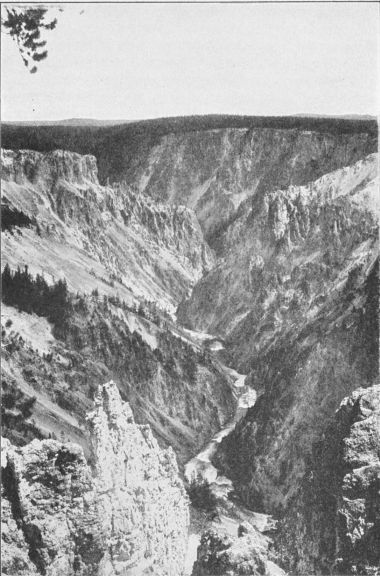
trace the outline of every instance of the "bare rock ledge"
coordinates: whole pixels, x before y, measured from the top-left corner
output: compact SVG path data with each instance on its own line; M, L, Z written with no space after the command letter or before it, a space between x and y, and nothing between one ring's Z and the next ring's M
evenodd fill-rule
M183 572L189 521L188 502L172 449L160 449L149 427L136 425L129 404L123 402L113 381L99 387L94 410L88 417L93 451L91 466L86 462L81 448L73 443L63 444L54 440L35 440L21 448L13 447L7 439L2 440L2 490L3 494L2 527L2 572L9 575L84 576L104 576L152 574L156 576L180 576Z

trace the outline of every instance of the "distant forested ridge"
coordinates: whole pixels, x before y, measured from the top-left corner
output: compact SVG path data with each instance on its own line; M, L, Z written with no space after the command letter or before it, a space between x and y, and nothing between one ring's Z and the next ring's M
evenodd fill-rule
M99 158L105 147L117 151L120 142L127 143L132 150L145 146L154 145L164 135L199 131L229 129L277 129L307 131L335 134L351 134L368 133L373 141L373 152L377 147L377 123L376 119L288 116L244 116L222 115L177 117L138 121L108 126L89 125L45 124L26 125L11 123L2 123L2 147L11 150L28 149L44 152L59 149L69 150L83 154L92 154Z

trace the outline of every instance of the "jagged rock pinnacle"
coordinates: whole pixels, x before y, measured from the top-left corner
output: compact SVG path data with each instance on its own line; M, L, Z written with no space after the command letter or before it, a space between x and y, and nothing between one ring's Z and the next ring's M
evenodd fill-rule
M93 447L93 464L95 475L86 461L81 448L73 443L63 444L53 440L35 440L22 448L17 448L4 441L3 484L3 542L2 551L3 568L6 574L30 575L39 573L49 576L93 575L104 576L151 574L158 576L180 576L183 571L189 516L187 499L172 450L161 450L148 427L135 424L130 406L121 400L116 384L110 382L99 387L94 410L89 417Z

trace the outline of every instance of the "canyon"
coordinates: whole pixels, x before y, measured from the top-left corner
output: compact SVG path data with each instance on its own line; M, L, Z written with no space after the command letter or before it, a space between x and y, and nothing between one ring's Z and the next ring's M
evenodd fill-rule
M380 502L378 340L378 160L375 122L331 119L271 119L208 117L151 121L117 126L5 126L2 155L2 259L3 263L2 364L5 524L6 574L152 574L174 576L321 574L379 574L380 551L377 544ZM48 306L57 297L61 294L59 315Z

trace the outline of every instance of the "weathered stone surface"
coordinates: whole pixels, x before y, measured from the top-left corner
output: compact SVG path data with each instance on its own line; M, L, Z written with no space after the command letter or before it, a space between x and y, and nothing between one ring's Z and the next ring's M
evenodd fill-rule
M202 536L197 555L197 560L193 569L193 576L242 576L246 575L255 576L286 576L283 571L269 559L268 539L257 531L250 523L246 522L238 528L238 536L232 537L215 530L206 531Z
M292 498L297 496L312 453L313 444L320 440L344 397L351 394L361 382L362 388L369 388L374 382L378 373L378 264L369 262L357 275L354 285L349 281L342 283L341 288L327 297L325 302L311 319L305 316L301 320L282 330L277 338L272 337L268 347L256 361L249 377L261 391L256 404L228 437L222 441L218 455L218 463L233 480L245 502L254 509L279 514L285 509Z
M179 576L183 570L188 524L188 503L172 450L160 450L148 426L135 425L129 405L122 403L116 385L111 382L100 388L94 412L90 416L93 444L94 475L83 455L82 449L72 443L64 444L51 440L35 440L22 448L15 448L4 440L5 454L2 477L3 487L3 544L2 548L3 572L10 575L45 574L49 576L93 575L104 576L151 574L166 576Z
M60 437L62 429L73 442L84 441L82 427L84 414L90 403L97 384L114 379L131 404L137 421L151 426L156 437L165 445L171 445L182 460L188 459L230 416L235 402L228 380L219 367L200 360L197 346L178 337L171 315L179 301L214 262L214 255L206 243L194 212L187 207L158 204L123 182L113 187L100 185L97 178L97 165L94 156L60 150L44 153L27 150L2 150L2 201L10 212L19 211L31 225L2 230L2 262L14 269L27 265L32 276L43 275L47 282L65 277L70 294L99 295L91 305L91 312L77 314L71 308L68 331L60 331L53 356L48 362L21 346L6 342L2 367L3 380L38 396L33 415L37 428ZM70 428L58 409L53 418L47 418L46 403L54 414L54 403L69 411ZM104 295L114 301L105 313L103 305ZM23 326L33 325L32 317L23 316ZM45 402L40 397L41 390L48 397ZM35 348L35 340L29 338L28 344ZM27 371L33 372L32 378L24 378ZM26 338L22 328L19 336ZM12 353L7 353L8 343Z
M15 546L20 549L29 564L26 570L30 570L30 564L37 573L63 575L74 574L76 570L80 574L96 574L96 567L106 550L105 536L97 504L95 485L89 468L84 458L81 448L73 444L64 445L52 440L41 441L35 440L21 449L9 449L7 456L7 463L2 472L4 501L11 512L9 522L5 518L5 524L11 532L3 534L3 552L9 559ZM3 571L8 574L19 574L18 566L9 561ZM18 538L14 537L16 525Z
M44 153L27 150L14 151L2 150L2 180L3 202L12 209L18 210L38 224L38 230L24 230L24 235L16 238L11 234L4 235L2 254L4 262L8 261L12 267L22 257L30 266L30 270L39 269L58 277L63 272L73 289L83 291L89 283L104 293L109 293L110 284L119 281L118 292L127 299L131 298L130 293L154 300L166 307L174 308L191 287L214 262L213 253L205 242L197 219L193 211L183 206L171 206L155 203L124 182L113 187L99 185L96 160L94 156L60 150Z
M291 502L280 525L278 544L285 566L299 574L311 573L364 574L374 575L380 572L380 384L367 389L359 389L343 400L324 436L314 447L311 463L303 480L301 492Z
M207 238L212 242L227 220L234 216L239 205L247 198L290 185L299 185L315 180L324 174L353 163L376 150L376 143L368 133L343 134L297 129L256 128L207 129L148 136L139 143L119 136L117 140L117 154L115 154L115 141L112 137L96 150L100 170L103 180L107 177L112 181L126 180L159 202L183 204L194 209Z
M118 390L112 382L101 388L95 401L96 407L94 411L89 417L94 455L95 453L96 483L104 522L109 528L108 536L111 547L110 554L116 574L132 574L146 573L177 576L182 573L185 557L189 517L187 497L182 482L179 478L175 456L172 449L160 450L149 426L136 426L129 404L121 404Z

